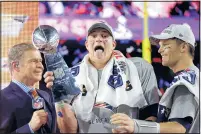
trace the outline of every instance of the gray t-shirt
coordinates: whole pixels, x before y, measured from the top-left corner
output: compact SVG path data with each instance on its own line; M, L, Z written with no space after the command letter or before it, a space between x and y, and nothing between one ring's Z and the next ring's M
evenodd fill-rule
M102 73L103 70L101 69L97 69L98 73L98 88L99 86L99 85Z
M195 99L194 100L194 95L188 90L186 86L182 85L181 85L177 87L176 88L174 92L173 97L172 103L173 102L170 115L169 114L169 119L176 118L182 118L189 117L193 118L190 120L193 120L196 114L196 112L198 109L198 105Z
M185 127L188 133L189 132L194 132L194 133L199 131L199 109L199 105L195 98L195 95L192 93L190 91L186 86L181 84L176 87L172 95L167 95L166 91L165 94L166 94L166 98L165 101L162 97L159 107L158 111L157 122L177 121L179 123ZM194 70L196 75L195 78L195 85L197 85L197 83L199 80L199 71L197 67L193 66L189 68L193 70ZM195 90L199 90L196 88L195 86ZM194 77L193 74L192 77ZM190 131L187 130L191 129L190 130ZM168 99L167 96L169 97Z
M160 91L158 89L157 82L154 70L151 64L146 61L142 58L138 57L132 57L134 58L129 58L134 64L136 67L138 71L139 78L141 82L142 89L146 100L148 104L149 105L150 105L154 104L159 103L159 97ZM98 81L100 82L102 71L101 69L96 71L98 71Z
M171 113L170 114L169 119L176 118L182 118L189 122L191 125L189 126L184 123L183 124L180 122L187 130L188 133L198 133L199 131L200 124L199 119L199 105L196 101L193 94L184 86L182 85L180 86L180 90L176 89L174 92L173 99L173 104L171 109ZM196 76L199 80L199 69L195 66L194 65L189 68L193 70L194 70L196 74ZM183 86L183 90L181 90L181 87ZM188 118L188 120L185 119ZM190 131L189 129L190 126Z
M127 107L123 106L123 107L120 106L116 109L119 109L115 112L133 113L127 115L131 115L133 116L129 116L133 118L145 119L150 116L156 116L157 112L157 109L158 105L155 105L159 103L159 97L156 77L153 69L152 65L145 61L144 59L135 57L136 58L129 58L134 64L136 67L138 71L139 78L141 83L144 96L148 104L148 106L141 109L136 108L130 108L128 105ZM85 123L81 120L80 121L79 119L78 124L79 122L80 132L98 132L98 131L102 133L108 132L106 128L104 127L105 123L102 124L98 123L91 124ZM101 112L99 112L98 119L98 120L99 122L100 118L106 118L101 116L102 115L108 115L108 117L111 117L107 114L103 112L105 112L109 110L111 108L108 108L108 109ZM98 74L98 87L100 82L102 73L102 69L98 69L100 70L97 70ZM141 117L141 114L144 115L147 117ZM111 133L111 129L108 130L110 130L109 132ZM87 127L88 130L85 130ZM93 119L93 120L97 120L97 119ZM154 108L153 105L153 103L154 104ZM132 115L134 114L136 114L136 115ZM89 129L88 128L90 128L90 131Z
M138 71L139 78L141 82L143 92L146 100L149 106L150 105L160 102L159 101L159 95L161 95L159 90L158 88L157 81L154 70L152 65L142 58L138 57L132 57L134 58L129 58L129 60L131 60L135 65Z

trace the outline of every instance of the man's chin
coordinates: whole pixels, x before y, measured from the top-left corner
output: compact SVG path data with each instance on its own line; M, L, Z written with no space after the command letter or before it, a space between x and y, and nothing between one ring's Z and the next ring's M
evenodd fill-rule
M101 61L105 60L105 56L97 56L96 55L95 60L100 61Z
M104 56L94 56L90 58L90 61L98 63L105 63L103 62L108 61L106 56L102 55Z
M168 66L167 67L170 65L166 62L162 62L163 67L164 66Z
M35 77L34 80L35 82L39 82L42 78L43 77Z
M105 59L105 57L102 53L102 55L95 55L95 57L97 60L101 60Z

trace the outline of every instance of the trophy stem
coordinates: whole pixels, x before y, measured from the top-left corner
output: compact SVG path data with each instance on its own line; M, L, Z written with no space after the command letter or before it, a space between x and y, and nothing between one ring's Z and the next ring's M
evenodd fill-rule
M46 65L48 71L52 71L54 75L54 79L55 78L53 82L52 91L54 96L55 102L60 102L58 101L64 100L68 103L70 104L76 95L77 96L80 92L80 90L78 86L76 86L76 82L69 69L69 68L64 60L62 56L58 51L57 53L49 54L44 54L45 61Z

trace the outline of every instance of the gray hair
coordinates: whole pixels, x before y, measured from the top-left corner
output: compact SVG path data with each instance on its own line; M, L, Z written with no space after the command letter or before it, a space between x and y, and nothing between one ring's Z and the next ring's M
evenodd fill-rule
M13 46L9 49L8 56L8 66L11 72L12 68L12 62L17 61L19 62L21 59L24 53L25 52L29 50L37 50L35 46L33 44L27 43L19 43L21 44L17 44Z

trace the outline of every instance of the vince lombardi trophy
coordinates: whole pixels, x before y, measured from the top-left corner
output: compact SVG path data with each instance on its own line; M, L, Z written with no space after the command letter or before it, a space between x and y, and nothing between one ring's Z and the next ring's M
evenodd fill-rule
M48 71L52 71L54 75L55 80L54 78L52 89L53 94L55 103L56 102L58 102L62 100L66 101L68 104L72 103L73 99L81 92L79 88L76 84L75 80L72 75L67 65L62 56L58 51L57 53L57 47L59 43L59 35L57 31L54 27L47 25L39 25L33 32L32 37L32 41L35 46L40 52L44 54L45 61L46 65Z

